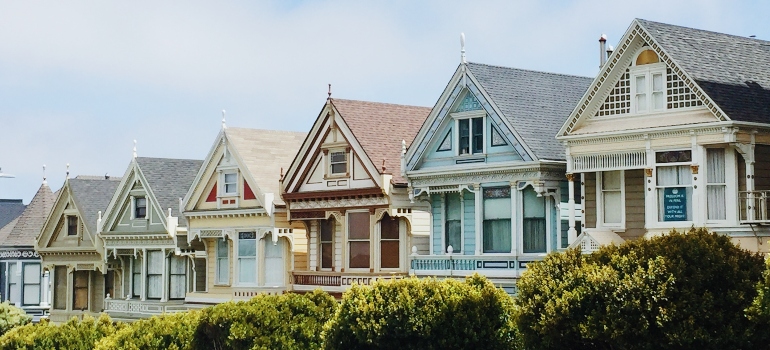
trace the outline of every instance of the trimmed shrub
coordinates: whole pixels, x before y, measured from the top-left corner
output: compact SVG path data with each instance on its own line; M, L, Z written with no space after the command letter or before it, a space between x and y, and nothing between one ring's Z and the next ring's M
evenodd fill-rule
M20 308L11 305L8 301L0 303L0 336L4 334L13 328L27 324L31 322L32 317L28 315Z
M391 281L377 281L371 287L356 285L344 293L342 302L336 315L325 327L325 349L518 349L517 334L513 319L514 306L510 297L502 290L494 287L491 282L477 274L462 281L451 279L444 280L411 278Z
M750 321L745 313L757 293L755 287L762 277L763 258L733 245L728 237L709 233L704 229L692 229L686 233L672 232L664 236L627 242L619 246L607 246L590 255L583 255L577 250L551 254L543 262L531 264L519 282L517 323L527 349L672 349L691 348L714 349L720 348L745 349L759 346L755 323Z
M143 349L148 350L153 349L188 350L192 349L192 339L199 322L201 312L197 310L193 310L186 312L160 315L130 323L125 327L117 332L98 341L95 349L99 350L118 349Z
M197 349L217 350L222 349L318 349L321 345L321 333L324 325L334 314L337 302L327 293L318 290L307 294L260 295L246 302L230 302L221 304L202 310L199 323L194 335L193 346Z
M107 314L102 314L98 319L85 315L81 321L74 317L69 321L59 326L50 324L46 319L37 324L30 324L12 329L0 338L0 349L27 349L31 350L56 349L89 350L94 348L97 341L116 332L124 326L122 323L114 324Z

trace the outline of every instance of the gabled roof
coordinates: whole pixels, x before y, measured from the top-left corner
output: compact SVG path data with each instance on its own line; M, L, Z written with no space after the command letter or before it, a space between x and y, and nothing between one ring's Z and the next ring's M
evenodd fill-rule
M719 107L733 120L764 123L770 123L770 41L731 35L672 25L640 19L635 20L652 37L680 68L684 70Z
M47 184L44 182L19 218L11 230L6 231L7 235L0 236L0 246L8 247L13 246L33 246L37 237L42 229L46 219L50 212L55 201L56 197Z
M179 199L184 198L203 162L202 160L177 159L161 158L137 157L136 162L142 174L148 183L144 185L149 187L153 195L160 206L164 216L166 215L169 207L172 211L172 215L179 218L179 225L183 226L186 225L186 221L179 211Z
M401 175L401 162L402 140L406 141L407 148L411 143L430 112L432 108L384 103L339 99L334 98L330 100L357 140L370 160L381 174L392 174L392 182L402 184L407 182ZM382 169L383 159L385 164L385 170Z
M592 81L593 78L495 66L477 63L467 63L468 69L481 85L530 150L541 160L565 160L564 148L561 143L554 139L564 122L581 98Z
M96 235L96 225L99 211L105 212L110 201L120 182L121 177L110 177L106 179L104 176L86 176L81 175L67 180L72 198L76 206L79 210L83 222L91 235Z
M281 203L279 184L282 168L287 170L308 133L298 132L241 128L234 128L228 127L225 131L227 139L234 148L239 158L258 188L253 189L263 194L270 193L274 194L275 203Z
M4 227L17 218L21 215L26 207L23 203L21 199L0 199L0 228Z

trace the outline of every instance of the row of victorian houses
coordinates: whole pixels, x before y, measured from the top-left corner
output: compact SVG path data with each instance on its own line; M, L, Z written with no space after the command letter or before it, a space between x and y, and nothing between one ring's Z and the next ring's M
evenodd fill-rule
M466 62L464 56L433 108L328 98L308 133L232 128L224 125L203 160L132 157L122 178L75 176L54 194L45 182L28 206L16 202L15 210L23 213L0 228L0 297L57 322L85 313L107 312L115 318L128 320L252 297L260 293L306 292L319 288L337 295L353 285L406 276L461 277L480 272L511 294L526 266L552 252L579 246L585 253L606 245L696 226L730 236L745 249L767 253L770 239L767 199L770 195L770 42L635 19L614 50L601 49L601 68L595 79Z

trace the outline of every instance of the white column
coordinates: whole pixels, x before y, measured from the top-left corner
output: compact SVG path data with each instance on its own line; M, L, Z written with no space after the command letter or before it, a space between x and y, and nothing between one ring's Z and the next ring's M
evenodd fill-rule
M169 290L170 282L169 284L170 275L169 270L170 266L169 261L169 256L168 256L165 248L161 250L161 251L164 258L163 261L162 280L162 284L161 288L162 288L161 302L165 302L168 301L169 295Z
M520 204L519 206L517 185L515 181L511 181L510 184L511 215L511 231L512 235L511 240L511 252L514 256L518 255L518 238L521 237L522 231L519 224L519 211L522 206Z
M147 251L146 249L142 249L142 270L141 274L142 288L140 292L140 298L141 302L146 300L147 284L147 264L148 262Z
M575 209L576 210L574 195L575 197L574 184L574 174L571 173L566 175L568 182L568 202L569 218L568 225L569 223L568 236L568 244L571 244L575 242L577 238L577 231L575 227L576 221Z
M483 246L483 222L484 218L483 209L483 194L482 189L480 183L472 185L474 186L475 206L475 216L476 220L475 224L476 238L475 250L475 254L478 255L482 254Z

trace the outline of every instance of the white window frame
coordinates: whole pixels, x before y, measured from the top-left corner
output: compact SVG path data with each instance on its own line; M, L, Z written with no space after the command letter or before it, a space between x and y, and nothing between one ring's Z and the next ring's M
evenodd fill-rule
M447 204L447 195L454 192L441 193L441 216L442 218L441 233L442 251L440 255L448 255L447 248L448 248L447 241L447 231L446 227L447 217L447 212L446 208ZM453 255L462 254L464 248L465 236L464 223L465 219L464 208L464 192L460 190L459 194L460 206L460 250L456 247L453 246Z
M552 246L552 229L553 231L551 216L553 215L552 210L556 210L553 203L554 199L553 196L543 195L545 208L545 218L546 226L545 230L546 238L546 252L530 253L524 253L523 235L524 229L524 195L523 191L532 186L528 185L514 190L512 188L511 195L513 197L515 191L516 201L511 203L514 208L514 212L519 211L511 220L516 220L518 229L514 234L512 245L517 245L514 248L519 256L529 258L536 257L540 257L553 251ZM505 255L502 252L497 254Z
M734 206L737 203L731 203L730 197L733 195L729 184L736 183L730 173L733 168L735 170L734 161L731 157L731 152L728 151L729 149L721 147L709 147L703 149L704 161L701 163L706 165L702 176L705 190L703 194L705 206L704 207L705 213L703 213L706 222L709 223L723 224L727 222L731 219L731 214L729 208L738 208ZM721 220L709 219L708 214L708 191L711 186L724 186L724 203L725 219ZM723 152L724 158L724 183L710 183L708 177L709 170L708 154L709 150L719 150ZM692 189L694 194L696 189Z
M214 247L215 265L215 286L230 286L230 255L230 245L225 237L222 239L216 239L216 243ZM220 274L220 264L224 263L227 268L227 273L225 277ZM220 245L224 245L226 253L224 257L219 255L219 251Z
M505 256L510 255L517 250L516 245L518 240L516 238L517 232L523 232L515 229L516 225L516 215L513 215L517 208L515 197L516 196L515 192L518 192L515 187L511 187L510 184L486 184L481 186L481 190L473 194L481 197L479 203L480 203L479 208L476 209L477 214L476 218L480 223L480 231L478 236L480 240L476 244L478 245L477 249L480 254L487 256ZM511 213L510 221L511 231L511 252L484 252L484 224L485 218L484 193L484 189L489 188L496 188L499 187L508 187L510 192L509 201L510 199ZM548 218L546 218L547 223L546 226L549 227ZM546 249L550 252L550 247ZM523 212L521 216L523 218Z
M374 269L374 263L373 244L375 236L372 229L372 221L373 217L369 211L370 210L350 210L345 212L345 228L344 226L345 234L344 236L345 240L345 249L347 254L344 264L346 271L365 271L367 272ZM368 240L358 239L350 240L350 213L366 213L369 217L369 236ZM369 241L369 266L366 268L350 268L351 250L349 244L352 242L362 242L365 241Z
M249 287L258 286L260 281L259 271L261 267L259 260L261 256L259 244L262 240L258 236L255 230L240 230L236 233L238 237L234 242L234 254L235 265L234 276L237 286L247 286ZM253 241L255 251L254 260L254 282L245 282L240 280L241 272L241 262L240 249L241 243L240 234L243 233L250 233L254 235L254 239L243 239L249 241ZM247 257L243 259L252 259L252 257Z
M335 255L336 247L336 241L337 225L340 225L335 218L328 218L326 219L321 219L317 220L318 224L317 237L318 245L318 261L317 266L320 271L333 271L336 267L336 253ZM331 220L333 223L333 229L331 234L332 236L330 241L332 249L331 263L331 267L327 268L323 268L322 244L329 241L322 241L322 228L324 220Z
M187 257L179 255L173 254L168 258L169 271L168 269L168 300L182 300L185 298L188 288L188 274L189 262ZM176 297L172 296L172 291L175 289L171 287L175 285L174 278L176 276L183 276L182 285L182 289L184 292L181 297ZM184 266L182 274L174 273L173 268L174 262L175 260L182 263ZM190 274L191 277L194 274Z
M375 265L374 267L376 271L394 272L403 270L405 265L405 253L406 245L404 221L398 216L390 216L391 212L388 212L388 220L392 219L397 221L398 231L398 235L399 257L398 256L399 266L396 268L382 268L382 252L380 248L383 241L382 236L381 223L385 216L384 214L382 218L375 223L375 232L373 241L375 241L377 246L376 248L370 248L375 252L373 253ZM392 239L387 239L386 242L390 242L395 241Z
M453 134L454 145L456 145L454 152L455 156L475 156L487 154L487 142L489 137L489 133L486 129L487 123L487 115L485 111L480 110L478 111L458 112L451 115L454 120L454 130L457 130ZM473 153L473 140L474 132L472 119L481 118L482 122L482 151L479 153ZM461 120L468 120L469 126L469 140L468 153L464 154L460 154L461 150L460 135L461 131L459 125Z
M20 292L21 303L23 306L40 305L42 298L43 284L42 286L43 279L42 266L40 262L20 262L22 267L21 274L21 279L20 283L21 287ZM32 286L37 284L38 290L37 303L27 303L25 292L26 293L27 286ZM32 283L27 281L26 270L27 266L33 266L38 265L38 279L37 283Z
M239 178L240 178L238 170L223 170L221 174L221 193L220 197L238 196L239 192ZM230 192L227 191L227 184L231 184L235 187L235 191ZM235 178L234 182L226 182L228 175L233 175Z
M147 220L149 216L149 208L148 204L147 197L137 196L133 197L132 214L132 219L145 220ZM143 217L136 216L137 212L138 207L139 208L138 204L140 200L144 200L144 208L145 212Z
M603 184L603 171L596 171L596 190L597 212L597 228L608 228L620 230L624 230L626 226L626 216L625 205L626 201L625 170L608 170L611 171L620 171L620 191L621 197L620 201L622 205L621 208L621 223L604 223L604 199L602 186Z
M667 100L667 87L666 89L667 77L666 64L663 62L654 63L636 66L636 58L643 52L649 49L649 47L643 47L634 57L634 65L629 68L630 100L632 114L640 115L645 114L658 113L666 110ZM639 76L645 76L646 90L646 97L647 109L643 111L638 111L637 98L637 89L636 78ZM663 106L658 109L653 108L653 98L654 88L653 76L659 73L662 77L662 90Z
M678 187L691 187L692 196L688 199L690 203L691 216L690 220L684 221L662 221L659 215L659 195L658 191L666 187L675 187L673 186L659 186L657 182L657 173L659 167L673 167L684 166L691 167L695 163L696 151L690 148L674 148L670 149L661 149L653 150L653 160L654 162L651 187L654 193L652 197L652 226L655 228L690 227L697 221L696 217L698 216L695 201L697 189L694 187L698 183L692 179L690 185L681 185ZM691 151L691 162L657 163L657 153L670 151ZM705 193L703 199L705 204ZM694 175L691 173L691 177Z

